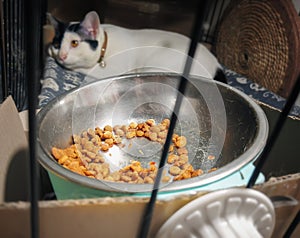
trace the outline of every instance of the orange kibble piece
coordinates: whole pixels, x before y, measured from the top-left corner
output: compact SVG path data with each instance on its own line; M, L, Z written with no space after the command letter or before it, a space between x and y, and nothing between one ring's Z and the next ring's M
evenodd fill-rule
M126 175L122 175L120 179L125 182L130 182L131 181L131 177Z
M95 129L95 133L99 135L100 137L101 139L103 135L103 133L102 129L98 128L100 127L96 127Z
M58 164L63 164L68 160L68 156L67 155L63 155L63 156L59 158L58 162L60 163Z
M113 137L113 135L111 131L105 131L103 135L104 140L105 139L109 139Z
M138 125L136 122L132 122L129 124L129 128L132 129L136 129Z
M158 137L164 139L167 137L167 132L165 131L161 131L158 133Z
M126 134L125 133L122 129L117 129L115 132L115 134L121 137L122 137Z
M162 181L163 182L169 182L171 180L170 176L163 176Z
M145 122L150 126L156 125L155 124L155 120L153 119L149 119Z
M79 161L72 161L71 163L70 161L69 168L78 169L79 167Z
M191 175L193 177L199 176L203 174L203 170L199 169L198 170L194 170Z
M172 136L172 142L174 143L177 139L179 136L180 135L174 134Z
M92 151L94 147L94 145L91 141L87 141L84 145L84 149L90 151Z
M91 176L94 177L96 174L96 172L91 170L86 170L85 172L84 170L84 174L87 176Z
M107 151L117 143L119 147L126 146L122 143L122 137L125 136L129 139L137 136L148 138L149 140L163 144L167 136L170 119L165 119L160 123L156 124L153 118L141 123L132 122L128 125L118 125L113 127L107 124L103 129L96 127L95 130L89 129L79 135L73 135L73 142L74 144L65 149L52 148L52 154L62 166L84 176L97 179L103 179L109 181L133 183L154 183L157 174L158 168L154 161L150 162L148 167L143 167L139 161L133 161L128 165L121 169L112 173L109 165L102 156L100 151ZM195 170L192 165L188 163L188 151L186 148L187 141L186 137L177 134L173 134L172 139L172 143L169 149L168 163L171 164L168 177L164 172L162 180L165 182L171 181L170 175L174 176L172 180L181 180L201 175L203 172L201 169ZM208 156L207 159L214 159L214 156ZM134 145L132 140L128 146ZM140 154L144 154L142 150L139 150ZM217 169L212 168L209 172Z
M167 163L168 162L170 164L172 164L176 161L178 160L178 156L175 154L170 154L168 157Z
M148 131L144 132L144 137L149 138L150 133L151 132Z
M64 150L56 148L57 147L53 147L52 150L52 155L57 159L58 159L65 155Z
M170 124L170 120L169 119L165 119L160 123L166 126L168 128Z
M149 135L149 139L152 141L156 141L157 139L157 133L153 132L150 132Z
M94 153L89 151L88 150L87 155L90 159L95 159L96 157L96 153Z
M144 132L141 130L137 130L136 133L137 136L140 137L144 136Z
M101 150L104 151L105 151L109 150L109 146L110 147L107 143L102 143L101 146Z
M105 143L107 143L109 146L113 146L114 142L115 141L111 138L107 139L106 138Z
M76 135L73 135L73 138L74 144L80 144L81 139L80 136Z
M215 158L215 156L213 155L208 155L207 159L210 160L214 160Z
M187 163L188 161L188 156L185 154L181 154L179 157L180 161L183 163Z
M208 171L209 173L217 170L218 169L214 167L212 168Z
M144 178L144 182L146 183L153 184L154 182L153 178L152 178L148 176Z
M151 131L158 134L160 131L160 130L159 126L155 125L154 125L150 127L150 131Z
M138 123L137 125L137 129L142 130L144 126L144 123Z
M82 138L84 138L88 139L89 137L88 133L86 132L88 131L84 131L82 134Z
M135 137L136 135L136 131L134 130L130 131L129 130L126 134L126 138L130 139Z
M181 173L181 169L177 166L171 166L169 169L169 173L174 176L177 175L179 175Z
M187 142L186 137L182 136L178 136L180 137L177 137L174 143L176 147L182 147L186 146Z
M107 125L104 127L104 131L107 131L112 132L113 130L113 128L109 125Z
M122 138L118 136L115 136L114 141L114 143L119 144L122 142Z
M144 123L143 126L142 130L145 132L151 131L150 130L150 126L148 124Z
M163 124L159 124L158 126L160 130L160 131L164 131L167 132L167 126Z
M87 132L89 136L93 137L94 135L95 137L95 131L90 128L89 128Z
M122 125L121 128L125 133L127 132L128 128L126 125Z

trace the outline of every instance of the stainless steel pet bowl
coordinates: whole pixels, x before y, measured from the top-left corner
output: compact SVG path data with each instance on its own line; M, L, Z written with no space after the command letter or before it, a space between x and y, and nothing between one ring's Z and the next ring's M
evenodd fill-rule
M114 77L89 83L62 95L51 102L38 113L38 145L39 161L48 171L56 188L57 179L73 185L60 185L67 190L76 187L87 188L91 192L99 191L108 194L132 194L147 193L153 188L153 184L133 184L109 182L88 178L72 172L59 165L51 155L52 146L63 148L69 145L71 136L80 133L89 128L102 127L106 125L128 124L132 121L140 122L151 118L159 122L165 118L170 118L177 96L177 89L180 77L174 74L162 73L149 73ZM182 103L175 132L187 137L190 163L196 168L200 168L205 171L204 175L189 179L162 184L159 191L167 193L204 186L226 178L254 161L258 156L265 145L268 133L268 124L265 115L259 106L247 96L232 87L202 78L190 78ZM159 161L162 148L153 142L134 140L132 148L123 149L118 148L105 156L112 169L116 169L134 159L146 164L150 161ZM210 161L207 155L212 155L216 158ZM206 172L215 167L218 169L210 173ZM143 149L143 155L137 152Z

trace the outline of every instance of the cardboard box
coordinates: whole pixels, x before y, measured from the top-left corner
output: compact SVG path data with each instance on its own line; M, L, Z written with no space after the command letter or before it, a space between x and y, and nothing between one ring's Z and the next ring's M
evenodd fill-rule
M148 198L128 197L120 197L116 198L109 197L103 198L55 201L39 201L39 227L40 237L46 238L73 237L71 238L84 237L136 237ZM1 237L11 238L18 237L30 237L30 207L28 189L28 144L20 118L13 102L12 98L8 98L0 107L0 142L1 148L0 167L1 171L0 176L0 231ZM279 178L273 178L269 181L254 188L264 193L270 197L282 195L289 197L288 202L284 200L280 200L274 203L276 214L276 224L273 237L281 237L299 209L300 193L300 173L292 175L286 176ZM192 195L183 196L157 201L152 220L149 237L155 237L156 233L166 220L180 208L197 197L205 196L206 192L199 192ZM298 237L300 233L299 229L294 233L293 237Z
M11 97L8 97L0 107L0 155L0 202L9 201L28 200L29 196L28 191L29 176L28 143L21 121L18 115L18 112ZM19 187L16 189L16 184Z

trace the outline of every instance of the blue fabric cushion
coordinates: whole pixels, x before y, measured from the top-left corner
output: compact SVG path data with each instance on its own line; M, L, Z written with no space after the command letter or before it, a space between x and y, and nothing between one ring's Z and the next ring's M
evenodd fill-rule
M84 81L85 75L74 71L67 70L58 65L53 58L47 57L45 64L44 75L41 81L41 91L39 97L39 108L43 107L50 101L63 93L68 91L73 88L79 87ZM224 70L229 85L243 92L255 100L274 108L281 110L284 107L286 100L283 98L241 75L225 67ZM300 117L300 106L294 106L290 113L291 117L292 116Z

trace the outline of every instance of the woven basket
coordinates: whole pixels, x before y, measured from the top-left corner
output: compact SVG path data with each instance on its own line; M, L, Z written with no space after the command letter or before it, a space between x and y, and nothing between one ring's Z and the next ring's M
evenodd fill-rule
M284 97L287 97L300 71L300 20L294 7L290 0L233 0L226 9L218 27L216 41L214 50L217 57L221 63L230 69L247 77L262 86Z

